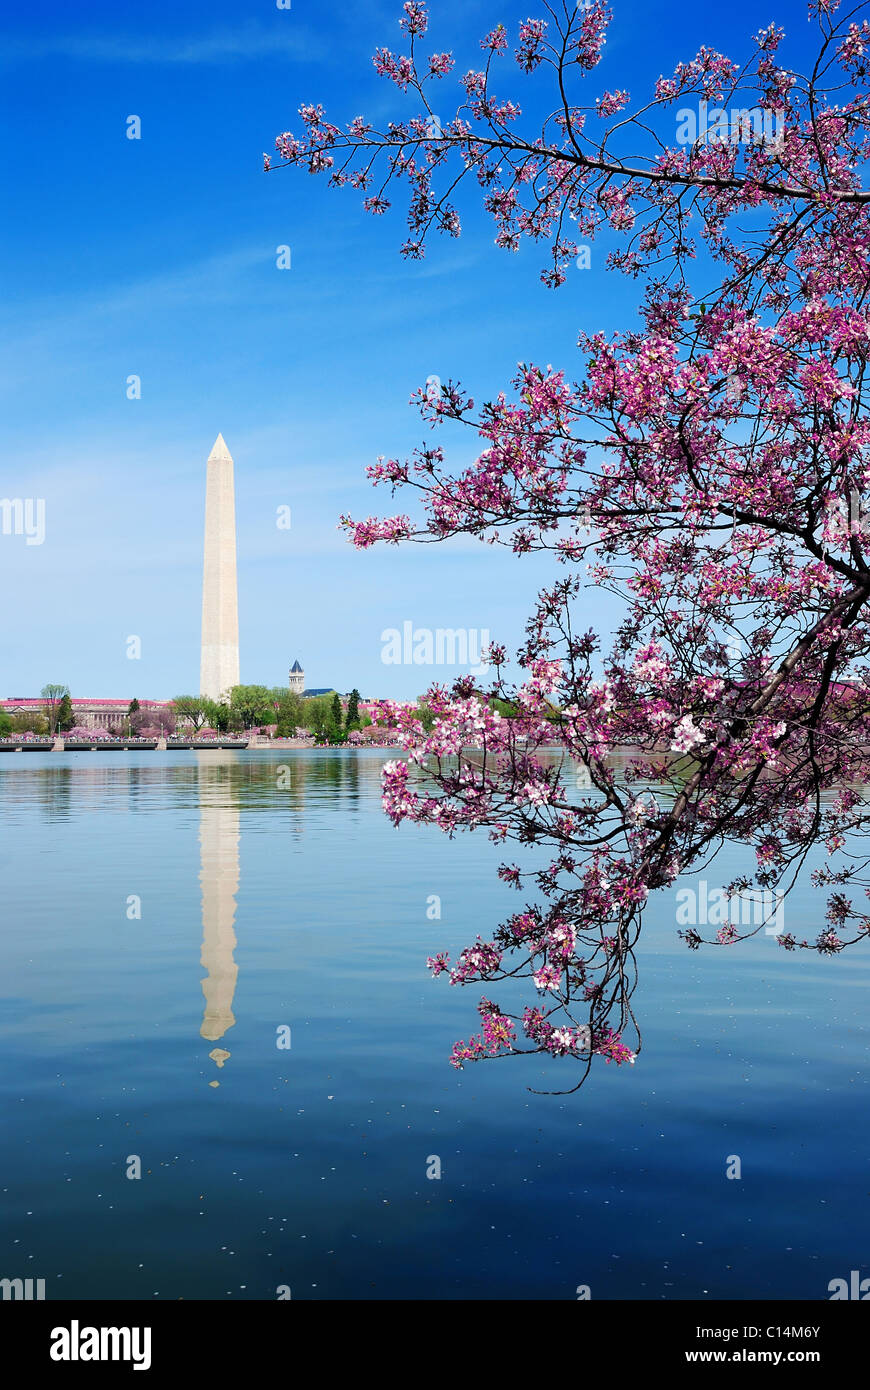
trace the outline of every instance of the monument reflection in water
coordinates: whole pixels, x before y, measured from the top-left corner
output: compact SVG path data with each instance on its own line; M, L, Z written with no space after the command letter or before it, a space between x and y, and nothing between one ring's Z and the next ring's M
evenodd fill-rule
M237 754L230 752L209 751L196 752L200 818L199 827L202 934L201 964L207 973L202 982L205 1007L200 1034L207 1041L217 1044L236 1023L232 1008L238 973L234 952L237 942L234 926L240 874L239 861L240 815L233 775L237 765ZM215 1046L209 1055L219 1069L232 1054L223 1047ZM213 1080L210 1085L217 1086L220 1082Z

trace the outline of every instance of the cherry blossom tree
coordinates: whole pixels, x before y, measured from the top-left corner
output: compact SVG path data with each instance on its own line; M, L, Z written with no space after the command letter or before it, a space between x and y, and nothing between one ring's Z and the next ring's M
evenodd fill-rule
M408 756L385 767L384 804L392 820L434 824L450 835L484 826L496 842L535 848L533 868L506 861L499 876L525 896L516 912L452 961L443 953L429 961L435 974L515 995L522 980L535 992L521 1011L480 1000L481 1033L453 1047L453 1064L529 1051L574 1059L579 1086L595 1060L633 1062L641 1043L633 1006L636 947L650 893L672 892L678 875L703 869L728 841L746 847L746 873L727 887L732 894L788 893L819 843L827 852L811 881L828 889L827 915L812 941L781 932L781 947L833 955L869 936L870 602L870 438L866 379L870 332L870 194L861 181L868 157L870 28L857 9L841 14L835 0L814 0L815 59L805 75L779 62L785 34L770 25L740 64L705 47L637 103L621 88L584 92L602 58L610 15L604 4L545 4L512 41L500 24L481 40L482 64L460 78L456 116L444 123L434 115L456 63L450 52L421 53L429 22L424 5L410 0L401 19L409 53L378 49L374 66L411 102L413 113L379 131L358 116L340 129L315 105L302 106L303 135L281 134L266 167L301 167L361 192L370 213L385 215L397 189L408 188L407 258L421 258L433 232L458 237L460 188L477 184L506 251L527 237L545 247L544 284L557 289L584 244L607 233L609 268L635 278L642 290L637 327L580 338L582 369L573 380L555 368L522 363L509 389L480 406L454 381L413 397L430 430L448 421L476 434L481 452L471 467L452 471L432 435L409 460L382 459L368 470L374 485L416 495L416 513L342 520L356 546L470 536L524 553L552 551L555 579L535 600L514 680L504 648L493 647L489 681L464 678L425 697L436 719L427 733L413 710L387 703L380 712L399 731ZM590 585L616 596L622 616L607 641L580 621L580 598ZM504 96L512 57L553 110L527 130L518 101ZM724 946L750 933L726 924L708 944ZM693 949L704 940L694 928L683 934Z

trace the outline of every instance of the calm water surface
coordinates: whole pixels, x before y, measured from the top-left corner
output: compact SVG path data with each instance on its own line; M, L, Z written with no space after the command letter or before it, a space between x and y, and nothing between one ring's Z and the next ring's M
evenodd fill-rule
M286 1285L295 1299L573 1298L584 1283L596 1298L826 1298L829 1280L870 1269L870 1168L866 954L831 960L784 952L764 935L732 948L690 954L676 936L674 896L662 897L648 917L635 1000L645 1047L635 1067L598 1066L577 1096L545 1097L528 1090L570 1084L571 1064L525 1057L453 1071L446 1062L453 1041L476 1031L478 988L457 989L427 975L425 956L483 937L522 900L494 877L500 855L481 832L452 842L432 829L390 826L379 805L383 753L318 751L3 755L0 759L0 1105L0 1277L45 1278L48 1299L271 1299ZM813 936L822 924L821 897L808 890L786 902L786 929ZM738 872L736 855L706 872L712 890ZM741 1157L742 1179L725 1178L728 1155ZM441 1158L442 1180L426 1179L429 1156ZM441 921L426 916L432 894L441 898ZM132 1155L141 1158L141 1180L126 1177ZM289 1051L275 1044L289 1027Z

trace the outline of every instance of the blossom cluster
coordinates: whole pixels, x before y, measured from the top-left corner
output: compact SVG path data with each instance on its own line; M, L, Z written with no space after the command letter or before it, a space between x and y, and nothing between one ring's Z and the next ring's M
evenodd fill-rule
M499 866L500 884L529 897L484 940L429 960L433 973L459 985L526 982L532 1002L515 1018L484 999L480 1034L454 1048L453 1065L528 1050L579 1063L633 1061L640 1047L632 1004L637 944L649 896L731 840L745 848L754 886L765 892L790 884L817 843L827 851L814 882L831 887L827 924L811 942L782 932L780 946L831 957L870 936L870 917L841 890L863 884L870 804L870 458L868 261L870 257L870 192L863 185L870 143L867 22L836 18L833 0L816 0L823 61L806 77L780 63L781 30L768 25L740 64L708 46L658 80L636 110L618 79L587 95L581 87L602 63L610 13L600 0L523 21L513 43L501 25L485 35L470 69L442 50L421 56L429 15L422 0L407 0L402 23L409 53L378 49L374 66L415 108L381 132L357 116L342 131L314 104L299 109L305 133L277 137L278 158L359 190L373 215L388 212L390 184L408 186L407 259L421 258L431 231L460 234L452 190L466 178L477 181L500 248L516 250L525 236L550 249L545 284L564 284L580 243L608 230L608 267L644 280L639 323L630 332L581 334L576 373L522 361L509 387L479 407L457 381L414 393L426 431L464 429L478 440L472 460L451 470L445 446L422 445L409 459L381 458L368 472L373 484L416 496L415 512L341 522L356 547L468 536L522 555L550 552L556 576L537 597L513 665L498 647L488 683L468 677L426 693L427 714L384 701L376 716L397 733L402 756L384 766L383 805L394 823L431 824L450 836L484 827L495 843L517 845L516 860ZM781 112L782 130L775 141L676 141L675 106L703 102ZM524 128L520 103L496 88L520 69L533 83L552 79L559 96L543 126ZM455 70L458 106L452 119L435 121L428 93ZM719 286L696 299L690 284L699 247L719 270ZM616 631L605 640L588 624L601 591L618 607ZM728 946L745 934L726 924L713 943ZM694 929L683 934L691 949L704 943Z

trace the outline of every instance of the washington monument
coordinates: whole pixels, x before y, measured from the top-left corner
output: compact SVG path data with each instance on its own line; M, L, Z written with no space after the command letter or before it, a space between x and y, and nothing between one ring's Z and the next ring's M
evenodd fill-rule
M234 493L234 464L223 438L219 433L208 459L205 522L200 694L207 699L218 700L240 682L236 537Z

